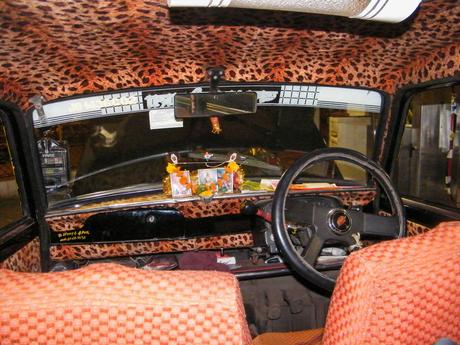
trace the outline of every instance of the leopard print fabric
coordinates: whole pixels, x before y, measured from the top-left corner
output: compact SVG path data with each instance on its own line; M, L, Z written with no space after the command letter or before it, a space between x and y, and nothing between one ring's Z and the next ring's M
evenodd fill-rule
M422 234L431 230L431 228L424 225L419 224L408 220L406 224L407 224L407 236L415 236L421 234Z
M395 83L393 89L396 89L406 85L422 83L422 82L444 78L455 76L460 76L460 40L455 44L449 45L443 48L433 50L414 60L396 74ZM460 18L460 14L456 16Z
M158 241L124 243L102 244L57 245L50 248L50 253L51 259L56 261L65 260L70 260L91 259L141 255L146 254L176 252L199 250L206 250L226 248L238 248L251 247L253 244L253 238L250 232L245 233L198 238Z
M407 236L414 236L422 234L431 230L432 228L429 227L406 219L406 224ZM391 214L387 212L383 211L379 211L379 215L384 216L391 216Z
M215 199L209 202L205 202L201 200L180 202L179 200L173 203L161 203L162 197L164 200L165 195L154 195L150 196L136 197L127 199L107 201L84 206L80 208L81 213L69 215L47 217L46 220L51 230L55 232L62 232L82 229L86 220L91 216L99 213L91 210L98 208L103 208L102 212L112 212L115 205L120 210L140 208L136 203L156 203L149 206L142 206L141 208L161 207L171 207L180 211L185 218L202 218L220 216L226 215L239 214L243 203L249 201L254 202L270 198L269 194L256 197L230 197L223 199ZM334 196L340 199L343 204L350 206L366 205L374 199L376 194L373 190L364 192L339 192L325 193L323 195ZM110 206L112 210L106 208Z
M167 9L167 0L153 1L146 0L100 1L86 0L72 1L50 0L2 0L0 6L0 98L14 102L26 110L30 105L28 98L35 94L41 94L48 100L77 94L135 87L199 82L205 79L205 67L221 65L227 67L225 78L232 81L281 81L374 87L392 93L401 85L452 75L460 71L458 20L460 15L460 7L457 0L438 0L424 1L413 19L399 24L385 24L310 14L230 9L223 10L203 9Z
M324 195L337 197L344 205L349 206L364 206L368 204L374 200L376 195L375 191L364 191L362 192L342 192L328 193L324 193Z
M85 213L83 214L65 215L63 216L48 218L47 221L49 227L52 231L59 232L63 232L81 229L83 227L85 220L96 213Z
M0 268L23 272L37 272L41 271L40 258L40 252L39 241L38 237L30 242L5 260L0 263Z

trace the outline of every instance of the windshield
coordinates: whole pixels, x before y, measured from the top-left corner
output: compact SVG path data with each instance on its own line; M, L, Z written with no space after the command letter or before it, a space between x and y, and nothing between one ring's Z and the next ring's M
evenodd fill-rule
M180 164L187 169L199 169L207 152L207 167L214 167L227 160L233 153L237 154L236 162L242 167L246 179L279 177L293 162L305 153L320 148L335 146L352 148L370 156L372 152L379 113L375 112L316 107L281 105L259 106L255 114L249 114L219 117L217 125L220 133L214 131L216 123L207 118L189 118L179 121L160 119L156 113L158 123L152 117L152 112L140 111L118 116L102 116L37 128L36 132L50 203L104 191L150 188L162 192L163 181L167 175L166 168L172 153L176 155ZM336 172L341 177L354 179L358 173L344 167ZM318 169L312 176L326 176L326 169Z

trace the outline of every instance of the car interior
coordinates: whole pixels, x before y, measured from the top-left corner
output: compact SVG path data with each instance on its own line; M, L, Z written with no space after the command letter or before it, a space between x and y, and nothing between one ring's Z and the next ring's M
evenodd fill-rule
M460 345L460 34L460 2L456 0L345 0L335 1L169 0L0 0L0 344L123 344L386 345Z

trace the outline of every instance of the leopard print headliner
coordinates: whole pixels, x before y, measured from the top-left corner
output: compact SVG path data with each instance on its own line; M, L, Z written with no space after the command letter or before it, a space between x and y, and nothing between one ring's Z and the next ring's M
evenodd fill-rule
M155 1L145 0L85 0L73 1L51 0L2 0L0 4L0 97L18 104L24 109L29 107L28 97L39 92L48 100L76 94L134 87L197 82L203 80L205 68L209 66L222 65L226 67L226 79L233 81L282 81L374 87L393 93L400 85L455 75L460 72L460 33L458 28L460 6L457 0L433 0L423 2L418 12L409 20L399 24L384 24L325 16L295 13L230 9L167 9L166 0Z
M185 218L202 218L236 214L240 213L242 203L249 201L257 201L270 198L270 195L263 195L255 197L228 197L224 199L218 199L207 202L201 200L189 201L179 201L172 203L165 202L161 204L161 198L165 198L164 194L149 196L137 197L120 200L113 200L84 206L79 209L78 213L67 215L48 216L46 219L50 229L55 232L62 232L82 229L86 220L91 216L99 212L92 211L98 208L102 208L101 212L106 213L114 210L107 209L108 206L116 207L116 210L123 210L137 208L136 203L144 203L155 202L155 204L144 206L144 208L159 207L172 207L180 211ZM346 192L324 193L324 195L334 196L340 199L343 204L350 206L366 205L374 199L376 194L373 190L364 192Z
M56 261L65 260L95 259L100 258L141 255L146 254L174 252L179 252L197 250L205 250L227 248L238 248L251 247L253 244L253 238L250 232L237 234L196 238L159 241L153 241L126 243L100 244L57 245L50 247L50 253L51 259Z

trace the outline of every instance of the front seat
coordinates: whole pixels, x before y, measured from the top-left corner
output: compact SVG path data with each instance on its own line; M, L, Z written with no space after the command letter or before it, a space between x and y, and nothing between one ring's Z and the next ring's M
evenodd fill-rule
M0 345L7 345L84 345L118 345L197 344L252 344L246 321L238 283L234 276L228 273L204 271L149 271L112 264L95 264L77 270L48 273L21 273L0 269Z
M110 264L100 264L77 270L57 273L22 273L0 270L0 344L213 344L251 344L246 322L237 281L228 273L189 271L149 272ZM380 344L431 345L441 338L449 338L460 344L460 222L443 223L427 234L377 244L352 254L346 261L334 291L324 333L320 330L286 333L267 333L256 338L252 344L303 345L316 344L333 345L359 345Z
M441 223L434 229L422 235L384 242L364 249L351 254L343 266L332 297L324 331L320 329L301 332L281 333L267 333L255 338L253 345L317 345L369 345L373 344L386 345L432 345L442 338L448 338L460 345L460 222Z

